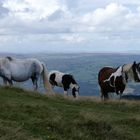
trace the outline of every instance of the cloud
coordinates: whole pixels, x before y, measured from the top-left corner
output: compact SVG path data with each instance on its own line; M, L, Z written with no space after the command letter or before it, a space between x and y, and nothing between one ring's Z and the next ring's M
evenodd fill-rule
M3 7L2 2L1 0L0 3L0 18L2 18L6 16L7 16L7 15L9 11L8 9Z
M11 42L12 39L15 44L30 42L33 42L34 40L48 42L65 42L71 44L75 44L79 43L104 40L121 41L133 41L138 42L140 35L140 1L138 0L128 1L130 0L118 0L115 4L113 0L79 0L75 1L71 0L36 0L2 0L0 3L0 18L1 16L0 25L0 39L3 44Z
M4 19L0 21L0 27L4 30L6 34L23 34L25 33L30 34L34 33L37 34L52 33L56 33L60 32L61 33L65 32L69 32L68 26L66 25L71 15L67 9L67 6L66 6L58 0L50 0L52 1L46 0L35 1L33 0L4 0L1 7L2 6L0 14L2 12L2 8L6 9L8 11L8 15L4 17ZM2 33L2 29L0 32L1 33Z
M130 12L128 8L122 5L116 3L112 3L103 8L97 8L96 10L89 12L84 15L83 16L81 20L84 26L87 26L87 28L83 28L85 32L85 30L86 30L90 32L107 33L119 31L123 30L126 25L126 19L128 21L126 18L126 16L128 16ZM117 26L120 25L122 26Z
M78 7L76 8L80 2L80 1L75 2L69 1L61 2L58 0L52 0L51 2L47 0L33 1L35 0L5 0L2 5L6 12L7 10L8 12L8 17L5 16L5 20L4 18L0 23L0 25L4 28L6 27L8 34L11 33L20 34L26 33L30 34L34 33L38 34L59 33L70 33L75 32L73 33L90 32L99 32L103 33L107 32L108 33L116 31L132 30L132 28L138 27L140 22L140 18L138 18L140 15L140 11L138 6L137 9L134 13L129 7L127 7L121 4L115 3L111 3L102 8L97 8L91 11L84 11L84 13L73 13L74 10L70 7L77 9ZM83 0L81 5L87 1ZM93 1L87 0L92 3ZM124 1L122 1L126 3L128 2ZM11 29L13 31L8 31ZM77 6L73 7L73 5ZM122 26L117 26L120 25Z
M102 25L107 23L111 24L109 23L112 23L112 19L115 20L114 22L116 22L116 19L118 19L122 18L123 13L125 13L127 9L121 5L119 5L115 3L112 3L108 5L107 4L106 8L100 8L95 10L95 11L85 14L83 18L83 22L89 23L94 26Z
M37 1L33 0L5 0L3 3L3 7L8 9L10 12L10 16L18 18L22 20L36 20L45 18L49 16L55 12L55 11L60 9L65 10L65 6L60 4L58 0L50 0L52 1L46 0L41 0Z
M87 40L83 37L77 34L72 34L74 35L64 35L60 38L64 40L62 41L65 41L71 43L80 43L85 41Z
M120 4L115 3L111 3L104 8L97 8L97 9L84 14L84 15L80 17L81 24L80 25L73 28L73 31L76 32L85 32L92 33L98 35L102 38L104 37L110 39L127 39L135 39L140 37L140 14L140 7L138 6L135 11L131 10L130 8Z

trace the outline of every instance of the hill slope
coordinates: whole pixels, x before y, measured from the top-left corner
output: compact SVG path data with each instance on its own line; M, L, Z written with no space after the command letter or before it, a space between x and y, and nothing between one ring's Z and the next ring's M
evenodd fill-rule
M65 99L61 96L51 96L41 95L37 93L22 90L22 89L4 87L0 89L0 140L91 140L95 139L100 140L133 140L140 140L140 102L123 102L125 101L117 102L101 102L97 100L93 101L86 99L77 100Z

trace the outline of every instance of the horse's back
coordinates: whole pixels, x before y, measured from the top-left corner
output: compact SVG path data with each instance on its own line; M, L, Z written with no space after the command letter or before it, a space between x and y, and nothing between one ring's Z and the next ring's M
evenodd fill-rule
M9 63L11 66L12 68L12 66L16 67L17 66L20 70L20 67L23 68L25 67L27 69L31 69L33 67L40 67L38 68L42 67L42 64L38 59L34 58L21 59L17 59L8 57Z
M24 59L15 59L16 62L21 63L27 63L31 64L34 63L39 65L43 65L42 64L38 59L34 58L28 58Z
M98 80L99 84L110 77L111 74L117 70L111 67L105 67L101 69L98 74Z
M55 70L53 70L49 72L49 78L52 74L56 76L55 77L63 78L62 77L64 74L65 76L65 73Z
M7 63L8 64L4 65L5 69L4 67L5 72L8 71L10 72L8 73L10 73L13 80L18 81L24 81L28 79L34 74L37 73L35 74L40 74L43 70L43 68L42 63L38 60L34 58L22 59L18 59L10 57L6 57L5 59Z
M59 86L63 86L62 83L62 78L64 75L65 74L61 72L56 70L51 71L49 73L49 77L48 75L50 82L51 82L55 85Z
M66 83L64 82L69 83L71 81L73 81L75 84L76 82L72 75L68 73L64 73L59 71L57 71L53 70L55 71L50 71L49 76L49 80L50 78L55 79L55 81L59 84Z

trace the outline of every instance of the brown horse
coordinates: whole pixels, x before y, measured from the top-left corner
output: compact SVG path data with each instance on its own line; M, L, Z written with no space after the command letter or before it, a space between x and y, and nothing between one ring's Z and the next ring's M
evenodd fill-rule
M136 62L132 63L134 64L126 64L117 68L105 67L100 70L98 76L98 82L100 86L101 90L101 99L105 98L104 99L104 100L109 98L108 95L108 93L112 92L116 92L115 93L120 95L120 99L121 97L121 96L124 90L125 90L126 84L129 81L127 80L132 80L136 82L140 82L140 64L136 64Z

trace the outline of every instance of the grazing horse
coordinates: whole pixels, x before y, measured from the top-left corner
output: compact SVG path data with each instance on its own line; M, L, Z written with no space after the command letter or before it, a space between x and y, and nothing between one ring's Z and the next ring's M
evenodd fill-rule
M104 100L109 98L108 95L109 92L115 92L115 93L120 95L120 99L122 94L125 89L126 85L130 80L136 82L140 82L140 63L137 64L135 61L133 64L126 64L117 68L105 67L100 70L98 76L98 82L101 89L101 99L105 98L104 99Z
M10 83L8 84L13 85L13 82L11 81L21 82L25 81L31 78L32 81L34 86L34 89L37 90L38 86L38 81L40 76L44 77L43 78L44 87L48 89L48 90L52 92L52 89L50 84L48 80L48 76L47 69L43 63L38 60L33 58L27 59L18 59L10 57L3 57L5 58L0 58L0 77L2 77L5 84Z
M51 71L49 74L49 81L53 88L54 86L63 87L64 91L64 95L68 95L68 89L71 89L72 90L72 94L74 97L78 97L79 93L79 87L73 76L69 74L64 73L57 71Z

